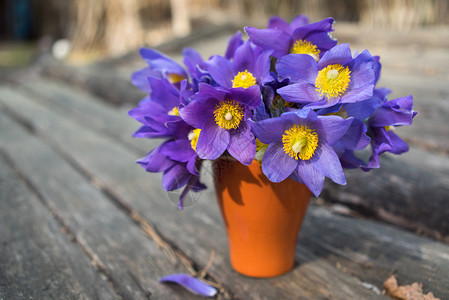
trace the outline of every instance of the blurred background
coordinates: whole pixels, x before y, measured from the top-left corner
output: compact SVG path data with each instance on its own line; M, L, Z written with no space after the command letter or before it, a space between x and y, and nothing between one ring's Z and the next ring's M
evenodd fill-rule
M449 1L445 0L285 0L276 1L264 0L94 0L0 0L0 67L27 65L36 52L53 48L54 56L73 62L88 62L110 57L119 56L134 50L143 45L156 46L175 38L195 34L213 26L222 26L228 24L239 26L248 25L264 27L270 15L278 15L290 21L296 14L307 14L313 22L331 16L339 23L352 23L368 28L407 31L417 28L448 25Z

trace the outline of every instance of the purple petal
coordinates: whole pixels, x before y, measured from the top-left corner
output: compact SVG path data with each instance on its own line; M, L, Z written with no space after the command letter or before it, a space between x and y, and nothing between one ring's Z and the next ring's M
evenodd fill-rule
M294 41L298 40L299 39L306 39L308 40L310 36L314 34L323 32L327 34L329 32L333 31L333 30L332 26L334 22L334 18L328 18L317 22L309 24L296 28L293 32L292 37Z
M210 119L205 122L203 127L199 136L196 150L199 157L203 159L208 159L213 160L217 158L224 153L229 144L230 139L230 135L228 131L219 127L216 123L214 119Z
M357 150L355 151L363 150L370 142L370 138L366 134L367 129L365 124L362 121L355 119L352 123L350 127L347 132L340 140L344 145L346 149Z
M169 57L153 49L141 48L140 50L140 54L142 57L152 69L160 72L164 75L171 73L176 74L180 74L185 76L187 75L185 71L182 66Z
M271 29L275 29L283 31L291 34L292 30L292 29L288 23L283 19L277 16L274 16L270 18L267 28Z
M251 118L255 121L259 121L264 120L270 118L270 115L266 112L265 105L262 101L259 106L253 111L253 118Z
M227 148L229 154L245 165L250 165L254 159L256 151L256 145L254 135L250 132L249 128L245 125L246 129L244 130L239 130L231 134L229 144Z
M201 56L195 49L189 48L184 48L182 52L184 58L183 61L191 75L197 73L197 67L198 65L202 66L205 64Z
M374 89L374 83L370 84L368 84L357 89L348 89L341 97L341 103L354 103L356 102L365 100L371 97L372 97Z
M235 75L239 72L247 70L252 73L255 68L255 59L253 50L250 43L248 41L236 49L234 56L234 60L233 62L234 64L233 69Z
M196 156L196 152L192 148L189 139L179 139L177 140L168 142L163 144L160 148L160 153L165 156L173 160L181 162L185 162L189 161L192 157Z
M256 78L259 84L265 81L265 80L269 80L271 77L269 73L270 69L270 54L271 56L272 52L270 49L259 54L256 60L254 68L254 75Z
M354 151L350 150L347 150L340 156L340 160L343 168L350 169L358 168L362 167L366 167L367 165L364 161L360 159L355 156Z
M194 101L196 100L190 102L187 106L184 107L179 110L180 117L186 122L194 127L198 128L202 128L203 125L208 119L213 118L213 113L215 106L218 101L213 101L205 102L201 103L200 101Z
M339 64L343 66L344 66L352 60L351 49L350 51L349 44L340 44L331 49L325 53L318 63L318 69L320 70L331 64Z
M299 54L290 54L280 58L276 65L276 69L279 75L283 78L290 78L292 82L305 82L311 84L315 84L316 79L317 75L317 64L314 58L309 55Z
M368 84L375 84L375 74L373 68L374 64L371 56L371 59L367 59L367 60L362 62L360 61L356 62L351 71L351 80L349 83L348 89L357 89L364 86ZM361 55L360 55L353 61L357 61Z
M295 17L291 23L291 28L295 29L299 27L304 26L308 24L309 24L309 20L307 16L303 15L299 15Z
M163 59L172 60L167 56L165 55L160 52L153 49L147 48L141 48L139 51L139 53L144 60L148 60Z
M348 119L344 119L340 117L336 116L319 116L318 118L321 124L322 128L319 133L321 138L322 138L331 146L337 142L341 138L344 136L351 124L353 119L352 118Z
M343 185L346 184L346 179L340 162L338 157L332 148L325 143L321 144L319 148L317 148L315 153L311 160L313 164L314 168L315 168L323 175L332 179L335 183Z
M229 41L228 46L225 53L225 58L229 59L229 60L234 57L235 52L237 48L243 44L242 35L243 34L239 31L237 31L236 34L233 35Z
M140 101L139 106L134 108L129 111L128 110L128 115L140 122L145 124L145 115L149 112L151 112L151 103L146 103L150 101L150 99L148 95L147 97L146 97ZM163 108L159 105L157 104L161 109L162 110Z
M160 104L165 108L167 112L180 104L179 97L179 92L169 81L165 79L161 79L149 78L148 81L151 88L152 92L150 96L152 100Z
M220 85L226 88L232 88L232 82L234 75L233 64L229 60L224 57L220 56L213 56L207 63L207 67L210 74L213 79Z
M361 121L363 121L372 115L374 111L378 108L381 103L381 100L377 97L372 96L368 99L363 101L359 101L355 103L346 104L343 109L347 112L348 115L353 117Z
M320 55L326 53L323 51L326 51L333 48L337 43L337 41L330 36L328 32L318 32L320 33L315 33L308 36L306 40L317 46L321 51Z
M193 155L187 163L187 166L186 166L189 172L194 175L199 175L199 173L196 167L197 155L194 156Z
M385 103L383 106L379 107L375 113L370 121L370 126L379 127L387 126L392 125L400 125L404 126L412 124L412 120L415 115L413 111L409 110L410 111L402 110L399 108L394 109L389 105L391 101L399 100L395 99ZM411 100L411 96L400 98L398 99L407 99L407 98ZM404 103L409 107L408 103Z
M244 89L246 88L234 88L229 90L230 96L232 100L235 100L252 110L258 107L261 103L261 96L260 87L258 86L251 86L251 87Z
M269 180L273 182L280 182L286 179L295 169L299 162L290 156L284 151L282 142L274 142L269 144L265 152L262 162L262 170Z
M157 172L156 173L165 171L166 170L173 166L176 163L171 160L160 154L158 148L156 148L148 153L145 157L137 161L137 163L138 163L144 167L146 171L151 172Z
M399 111L411 111L413 108L413 98L410 94L409 96L398 98L391 100L383 104L386 106Z
M320 96L316 89L315 85L308 83L297 83L288 85L277 90L278 94L285 100L289 102L299 103L306 104L310 103L317 104L321 104L321 102L326 103L325 101L323 102L324 98Z
M191 176L189 180L180 195L178 203L178 209L183 210L184 206L183 205L184 199L185 197L190 191L197 192L206 188L206 186L199 181L199 176Z
M169 137L173 134L166 128L162 126L155 128L154 128L150 126L145 125L141 127L131 136L138 138L158 138Z
M185 164L179 163L177 163L169 169L168 170L164 172L162 179L162 184L163 188L167 191L172 191L180 188L184 186L188 181L192 175L187 169L186 170Z
M245 29L250 39L255 45L259 46L264 49L269 49L273 50L273 56L278 58L288 53L290 47L291 39L289 34L281 30L273 29L258 29L251 27L246 27Z
M374 65L373 69L375 74L375 82L377 83L380 77L381 69L382 66L380 62L380 57L378 56L374 56Z
M173 274L162 277L158 282L169 282L178 284L182 286L191 292L195 294L201 295L209 297L213 297L217 294L217 290L213 287L196 278L186 274Z
M397 134L393 132L389 132L390 140L393 147L389 152L393 153L394 154L400 154L408 151L410 149L409 148L408 144L403 141Z
M298 175L302 181L309 189L314 195L318 197L322 190L324 186L324 181L325 177L318 170L314 168L311 162L300 161L296 170Z
M248 122L252 130L255 135L262 143L269 144L275 141L280 141L285 130L286 130L293 126L296 123L291 121L289 122L282 121L281 119L275 118L266 119L258 122L254 122L250 120Z
M137 87L143 91L147 93L151 93L151 88L149 84L148 79L150 77L154 77L159 78L158 74L155 74L156 72L152 70L148 67L147 67L133 73L131 76L131 81L133 85Z
M199 91L198 93L194 95L194 100L200 101L201 105L205 105L209 102L211 102L210 98L218 100L217 101L217 102L223 100L228 92L228 90L223 88L215 87L205 83L201 83L200 85L199 83Z

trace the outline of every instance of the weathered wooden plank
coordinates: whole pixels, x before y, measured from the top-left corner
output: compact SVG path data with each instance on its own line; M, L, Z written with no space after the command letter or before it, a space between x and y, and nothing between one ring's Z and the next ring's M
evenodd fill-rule
M35 137L26 133L5 115L1 113L0 120L0 149L8 154L14 164L33 186L57 217L72 233L81 246L92 258L93 263L97 266L113 285L118 294L125 299L145 299L149 297L168 299L184 299L191 295L181 288L174 289L158 283L158 279L167 274L186 271L182 266L176 265L159 250L156 244L149 240L126 214L115 206L109 199L90 182L74 169L52 149ZM37 117L38 122L46 123L46 119Z
M338 268L380 288L382 283L393 272L405 283L419 282L423 283L425 292L433 291L434 295L443 299L449 297L449 249L447 245L422 238L410 233L398 230L395 227L380 225L368 220L362 220L338 216L322 208L318 208L309 211L303 231L300 236L300 245L306 245L308 249L313 249L314 255L335 263Z
M38 65L43 69L42 72L48 76L62 80L74 86L85 89L113 104L118 105L125 103L135 103L145 96L139 89L133 88L129 78L124 78L119 74L92 66L80 67L63 64L49 55L44 55L39 60Z
M348 243L357 244L359 248L354 255L354 257L365 257L367 260L352 261L352 255L345 255L345 249L346 245L341 244L335 248L336 241L330 237L324 244L315 243L316 247L312 247L312 250L300 246L304 245L314 244L308 241L318 238L316 237L326 235L328 231L332 233L334 229L320 229L324 232L320 234L317 233L307 234L307 228L306 224L300 237L300 245L298 256L300 264L308 261L308 257L314 257L309 260L317 263L321 257L307 252L327 253L327 258L333 258L334 262L349 270L362 280L368 282L375 282L379 288L382 282L391 270L391 266L396 261L394 257L386 257L386 263L379 265L375 265L374 267L366 266L371 264L377 260L377 255L382 255L383 251L387 246L380 236L374 237L370 235L355 238L348 233L348 229L339 229L345 232L340 236L344 240L344 236L348 236L348 240L354 239L361 242L359 244L349 240ZM170 231L175 231L179 230L179 224L190 224L195 230L191 233L197 238L177 237L178 245L185 245L181 248L185 250L191 255L200 261L206 258L208 253L194 244L200 240L203 248L205 244L200 237L208 238L208 236L217 236L216 232L224 232L220 228L221 224L217 227L217 220L218 216L215 207L210 207L212 203L203 203L204 200L201 200L194 210L188 209L177 216L171 212L164 213L164 220L158 221L158 224L166 230L168 225L163 224L170 215L174 219L176 218L178 224L168 229ZM146 194L145 189L151 188L155 191L160 189L158 182L159 176L154 177L153 174L147 174L148 179L147 187L143 187L138 184L127 183L128 190L119 192L122 197L128 201L140 211L154 221L155 217L148 213L151 208L155 210L154 206L160 203L147 203L146 198L144 203L140 203L139 199L141 198L140 194ZM425 263L417 266L412 263L413 259L409 262L405 265L399 265L397 269L402 278L408 278L411 280L418 280L420 276L411 276L411 274L420 274L423 272L410 272L409 266L416 268L430 269L434 272L439 272L440 276L445 276L444 269L439 269L439 265L444 265L449 263L441 258L436 265L431 262L429 257L427 257ZM116 174L121 170L107 167L107 163L105 162L96 167L98 170L94 172L105 181L107 185L114 186L118 185L122 177ZM290 281L296 281L291 278L299 278L307 283L302 289L303 293L314 282L307 282L303 277L303 270L300 265L300 269L295 269L292 274L290 279L285 282L281 280L276 283L281 286L288 285ZM415 163L415 168L424 168L428 164L432 165L436 163L439 166L438 173L449 175L443 171L445 167L441 162L420 160ZM384 231L382 226L371 228L373 226L371 222L362 223L361 221L352 221L356 224L346 225L350 228L353 226L360 226L369 232L374 230ZM405 249L409 249L410 254L413 258L414 252L418 251L414 245L418 243L426 243L439 245L424 239L415 241L411 240L405 244ZM408 252L399 246L404 245L404 241L399 238L404 234L400 231L396 231L395 241L398 238L399 245L392 245L389 252L394 252L396 247L398 252L403 254ZM322 267L315 264L310 265L304 264L311 269L307 271L312 279L317 273L319 274L318 270L327 269L323 266L327 266L329 272L329 264L324 262ZM447 293L447 286L438 284L427 286L431 290L438 291L442 294ZM227 280L226 264L224 267L220 265L221 262L217 264L220 269L220 276L226 284ZM201 199L208 201L215 198L212 191L210 190L205 192L201 195ZM96 164L93 158L79 157L78 161L84 165L91 164ZM226 248L226 243L218 239L214 239L213 243L218 248ZM139 175L129 173L125 176L132 179L133 182L137 182L145 178L140 179ZM366 245L373 248L372 244L375 245L379 244L380 246L368 254L363 252ZM338 226L339 219L336 224L327 220L316 221L332 225L329 226ZM101 169L107 168L111 171L107 173L111 176L101 175ZM194 228L201 228L207 226L210 231L203 233ZM189 229L184 226L183 231L184 235L188 235ZM160 212L166 211L163 206L156 209ZM82 137L85 138L89 134L83 131ZM314 213L316 210L312 208L309 213L309 215ZM131 194L136 195L131 199L126 196ZM192 213L192 215L185 217L185 213ZM436 286L441 286L440 290L434 288ZM129 167L124 165L121 168L125 169ZM310 227L316 227L316 224L311 224ZM408 163L415 161L413 157ZM237 289L245 288L237 285ZM329 289L332 289L332 285L328 285ZM289 289L285 289L286 293L288 294ZM324 278L323 282L330 279ZM412 174L419 174L419 172L415 172ZM199 218L192 221L194 217ZM168 236L167 231L163 232ZM217 256L217 259L224 259ZM120 157L128 156L124 154ZM431 187L429 191L434 191ZM307 242L302 242L305 238ZM441 251L446 251L444 247ZM367 268L371 268L368 273ZM433 281L436 279L429 277ZM400 158L408 157L405 155ZM391 172L396 171L393 168ZM206 209L206 214L203 209ZM192 255L189 251L192 251Z
M72 242L68 234L63 234L61 225L56 221L46 207L38 200L38 196L28 189L14 171L0 155L0 260L0 299L65 299L69 298L86 299L120 299L115 291L90 262L90 259L76 243Z
M325 298L331 296L337 299L358 298L369 298L376 295L371 291L366 289L360 281L345 273L323 260L308 264L305 272L297 268L286 276L263 281L238 276L230 267L227 258L227 244L221 218L215 203L212 188L201 196L202 201L192 209L178 212L175 205L169 203L169 198L160 185L160 176L156 174L146 174L137 166L133 166L134 154L106 136L98 134L33 102L17 93L2 88L3 97L0 102L29 123L40 135L73 159L80 169L87 170L92 178L139 212L156 225L159 230L171 241L176 241L176 245L191 257L200 265L205 265L213 248L217 253L215 261L210 270L227 286L232 287L232 292L239 298L270 299L278 297L290 298L294 295L300 298ZM304 259L300 257L299 264ZM279 286L283 288L272 288Z
M345 204L372 217L438 238L449 239L449 208L448 203L449 183L449 160L446 156L433 154L417 149L412 149L411 151L400 156L384 155L381 160L381 168L366 173L359 170L347 170L346 174L348 185L340 186L328 181L323 196L326 200Z
M134 149L142 155L146 153L158 144L159 140L142 139L141 143L136 143L136 139L131 137L131 133L136 130L136 121L131 118L123 118L127 114L124 110L122 114L117 113L117 109L107 103L101 103L98 98L80 89L69 86L52 80L38 78L34 80L24 80L18 88L23 89L34 95L39 95L33 99L62 114L72 116L80 123L88 124L89 128L107 135L124 144L130 149Z
M173 211L163 212L168 210L167 209L155 202L151 202L147 201L148 189L151 189L154 194L160 189L156 180L158 176L154 177L153 174L147 174L148 181L143 183L147 187L141 186L138 182L141 180L146 181L143 177L140 179L138 174L133 174L126 171L128 167L125 165L118 169L114 167L108 167L108 159L98 164L95 159L93 158L88 158L83 155L76 158L79 163L86 166L90 164L90 170L97 169L93 171L97 176L109 186L114 186L114 191L115 191L134 206L138 208L144 214L150 216L149 218L153 220L157 220L157 216L150 215L151 210L156 210L163 216L162 220L158 221L158 226L164 229L164 233L168 236L175 236L178 244L184 247L180 247L187 252L192 251L192 256L204 261L204 257L207 256L207 250L205 251L205 243L201 237L207 238L211 236L217 236L216 232L223 232L223 230L219 228L220 224L217 228L217 220L219 217L216 211L216 208L208 208L209 204L199 201L202 205L204 204L203 208L207 208L207 215L201 210L202 208L197 205L195 210L189 209L179 214L179 216L174 216ZM319 250L321 250L330 255L332 254L332 250L338 254L338 261L345 269L354 264L359 268L352 268L358 277L362 279L368 278L365 273L363 265L367 262L353 262L346 256L344 256L345 245L341 245L335 248L334 241L330 240L325 246L321 245ZM329 269L329 264L320 260L318 256L312 254L318 250L312 247L311 254L304 253L302 249L308 249L300 247L299 254L299 259L300 265L306 265L310 268L307 272L309 277L306 278L312 278L321 271L326 269L323 265L328 267L327 271L336 269L333 266ZM303 288L302 285L300 290L303 294L305 292L313 293L310 289L313 281L305 281L303 277L303 271L297 268L293 272L289 274L289 280L284 281L280 279L273 279L276 283L276 285L284 286L284 285L288 286L289 282L299 280L300 277L303 282L307 282ZM377 278L377 282L384 280L383 275L391 271L390 266L395 261L389 261L387 257L388 262L381 266L375 266L370 276ZM224 253L222 257L217 256L217 260L220 259L217 263L220 270L221 279L223 277L226 284L228 274L226 268L230 268L225 264L221 265L226 257ZM369 222L363 223L353 220L354 224L348 227L357 226L361 226L367 230L378 230L379 232L383 232L383 226L376 226ZM359 248L363 249L365 243L377 245L380 241L376 240L372 242L373 237L368 235L363 238L364 239L358 237L356 240L360 241ZM409 268L399 265L397 270L400 270L402 278L412 278L409 274ZM226 243L219 239L215 239L211 242L218 248L226 248ZM417 241L406 243L407 245L406 249L414 249L413 244L422 241L426 243L433 243L427 240L417 238ZM214 198L213 191L209 190L201 195L201 199L211 200L209 198ZM121 172L127 172L125 176L131 181L122 187L119 183L124 181L122 175L116 175ZM85 139L89 136L89 132L87 132L81 128L76 128L82 138ZM167 225L166 220L172 218L176 218L179 223L170 228L171 224ZM431 291L436 286L441 286L441 293L447 293L447 288L445 285L431 285L428 287ZM239 291L244 290L248 290L248 282L244 285L234 285ZM315 239L319 236L325 235L324 231L321 235L316 233L309 235L309 239ZM35 126L44 133L50 129L45 129L45 126L40 126L36 122ZM300 264L307 261L308 254L312 257L313 264ZM24 105L16 100L15 103L21 107L21 112L25 114ZM29 117L32 117L31 111L35 114L40 111L36 107L30 110ZM179 224L189 224L189 226L184 226L180 236L179 233ZM200 229L204 228L206 226L212 230L207 233L202 233ZM327 288L326 292L332 294L332 289L333 285L326 286ZM357 254L362 257L368 256L368 261L370 256L362 251ZM68 147L76 147L77 141L72 141ZM439 266L447 264L445 260L437 262ZM382 253L382 247L376 248L375 253ZM432 270L433 272L437 272L441 277L441 272L445 270ZM108 170L107 175L101 173L106 167ZM404 234L400 231L397 231L397 238ZM122 157L129 157L129 154L124 153L119 156ZM300 245L306 245L301 243L304 233L301 233ZM117 146L109 151L117 151L119 147ZM290 289L287 289L282 291L288 295ZM190 213L193 215L187 216L188 218L184 218L186 213ZM84 151L85 152L90 153L97 152L92 150ZM413 268L417 267L418 269L423 266L417 266L410 264ZM145 197L141 204L138 199ZM319 221L327 224L327 219ZM315 211L312 207L309 214L313 213ZM191 238L189 235L190 231L195 238ZM401 251L405 250L401 248L398 251L402 252L402 255L406 255ZM328 278L324 278L323 282L328 282ZM306 225L302 232L307 232ZM198 241L202 241L200 245L196 245ZM68 140L66 141L60 141L65 145ZM45 115L45 119L48 119L49 115ZM134 195L131 199L127 195ZM345 231L344 235L346 236L349 232ZM155 208L156 204L160 206L156 209ZM57 122L62 125L61 120ZM404 242L399 238L400 243ZM418 272L411 272L417 275ZM437 280L431 277L432 281ZM191 231L190 225L194 229ZM369 228L374 225L374 229ZM174 230L174 234L169 232ZM120 190L116 189L119 185ZM313 294L304 294L308 296ZM334 227L339 225L333 224ZM162 193L159 197L163 197ZM294 278L298 278L295 280L291 280ZM442 250L445 250L444 245ZM370 259L375 261L375 258ZM313 224L312 227L317 226ZM51 133L55 135L55 132ZM80 154L76 154L77 157ZM350 237L351 240L354 237ZM62 136L58 138L63 138ZM55 142L59 144L56 140ZM337 217L337 222L339 222ZM171 233L167 234L167 232Z

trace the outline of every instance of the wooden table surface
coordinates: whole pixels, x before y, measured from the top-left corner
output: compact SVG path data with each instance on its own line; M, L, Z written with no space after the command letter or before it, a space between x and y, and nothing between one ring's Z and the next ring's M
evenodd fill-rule
M119 106L101 100L109 97L75 81L63 80L54 73L33 69L0 84L0 299L200 299L178 286L158 283L161 277L174 273L200 274L213 255L213 262L203 275L220 289L217 298L256 299L382 299L383 282L394 273L401 284L423 283L423 290L443 299L449 299L449 203L449 56L447 31L418 32L405 39L402 35L373 33L362 36L356 34L361 29L345 26L341 39L356 39L353 45L376 50L384 59L383 83L394 89L394 96L414 95L417 114L414 126L397 131L411 144L410 152L399 157L384 157L382 169L370 173L348 172L348 186L340 187L327 183L323 196L310 206L299 237L295 268L287 274L273 279L254 279L239 275L230 268L225 229L216 202L210 173L205 169L205 181L209 188L202 192L197 203L180 212L172 201L177 193L166 193L160 185L161 175L144 172L135 162L156 145L158 141L138 140L130 136L140 125L126 114L132 100ZM113 64L98 65L88 71L72 68L82 74L89 73L100 81L115 72L116 80L125 80L135 65L145 66L140 60L129 58ZM197 47L206 57L223 49L228 33L193 41L189 46ZM109 94L116 88L111 84Z

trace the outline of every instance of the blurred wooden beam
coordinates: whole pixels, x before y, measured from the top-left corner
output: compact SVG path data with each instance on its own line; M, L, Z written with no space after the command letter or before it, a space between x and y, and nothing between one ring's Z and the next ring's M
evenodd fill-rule
M190 17L189 12L189 6L187 0L170 0L172 19L172 26L174 35L179 37L188 35L191 31Z

